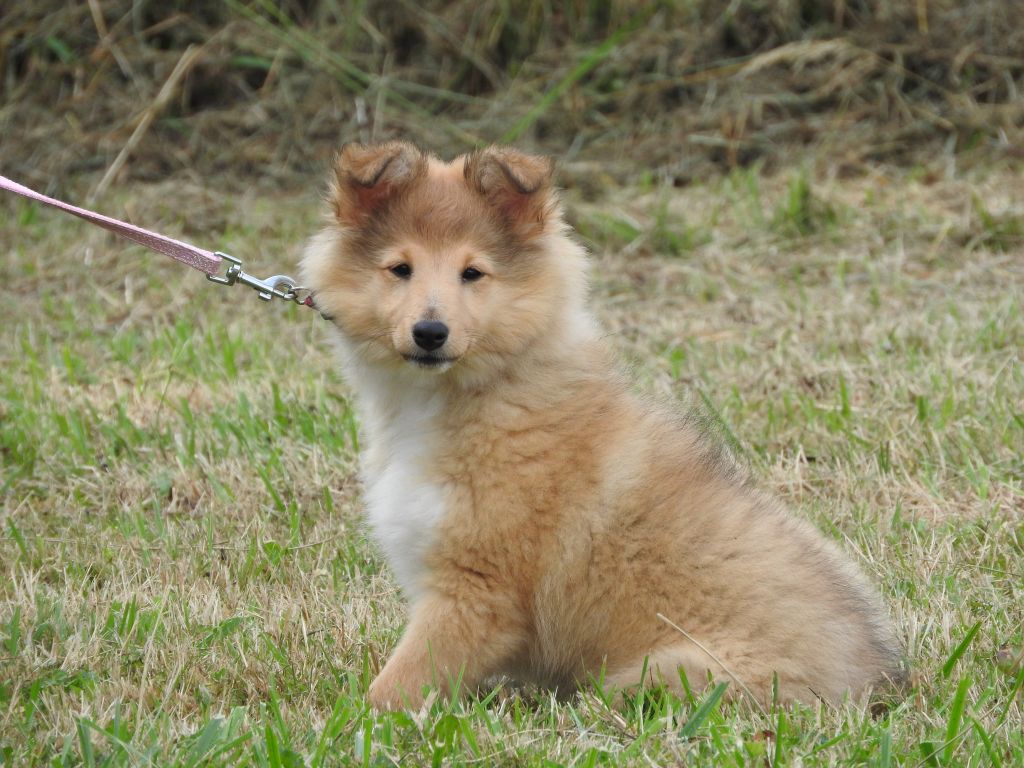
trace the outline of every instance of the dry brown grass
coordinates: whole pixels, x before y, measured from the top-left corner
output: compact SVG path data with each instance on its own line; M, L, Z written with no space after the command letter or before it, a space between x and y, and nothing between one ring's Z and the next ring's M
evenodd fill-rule
M778 169L795 158L859 176L879 161L939 166L958 152L961 161L1019 155L1024 142L1022 0L988 0L967 4L946 0L818 0L761 4L747 0L604 4L545 0L469 3L459 0L363 4L336 1L275 3L253 0L174 6L129 1L74 3L49 1L6 5L0 16L0 172L58 190L83 171L98 173L125 162L123 177L150 180L173 175L238 187L257 179L268 186L301 183L321 171L331 153L344 141L410 137L443 153L461 152L476 144L511 140L567 159L563 181L593 191L654 176L682 186L717 172L761 162Z

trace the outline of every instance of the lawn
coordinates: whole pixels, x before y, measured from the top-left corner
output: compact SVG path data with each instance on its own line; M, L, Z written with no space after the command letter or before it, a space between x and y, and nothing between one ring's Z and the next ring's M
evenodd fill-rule
M913 689L860 706L759 710L699 693L684 701L654 690L617 710L589 689L567 701L505 682L455 705L436 699L419 712L377 716L366 707L366 688L401 633L405 609L390 573L361 526L358 422L319 317L299 307L263 304L247 289L214 287L199 274L57 212L7 197L0 199L0 570L0 764L9 765L735 765L1024 765L1024 220L1019 169L994 166L939 174L881 167L852 180L790 169L767 175L756 167L682 188L645 184L592 199L569 189L567 214L592 250L594 307L641 389L711 414L725 440L756 477L850 552L883 592L913 668ZM321 214L317 178L302 193L227 195L191 182L115 185L96 207L241 258L256 275L292 271Z

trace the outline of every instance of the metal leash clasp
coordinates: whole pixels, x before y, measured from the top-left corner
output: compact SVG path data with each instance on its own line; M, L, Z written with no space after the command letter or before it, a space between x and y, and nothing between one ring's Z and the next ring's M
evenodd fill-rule
M215 255L232 263L223 276L217 275L207 275L207 279L213 282L224 285L232 285L240 283L256 290L259 298L265 301L270 301L275 297L309 306L311 302L309 289L298 286L293 278L285 275L276 275L263 279L248 274L242 270L242 261L226 253L217 251Z

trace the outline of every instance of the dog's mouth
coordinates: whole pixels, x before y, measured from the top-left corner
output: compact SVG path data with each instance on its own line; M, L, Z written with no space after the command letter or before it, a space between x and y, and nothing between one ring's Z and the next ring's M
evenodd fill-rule
M447 357L439 355L423 354L403 354L403 358L408 362L412 363L418 367L437 370L445 370L450 367L457 361L458 357Z

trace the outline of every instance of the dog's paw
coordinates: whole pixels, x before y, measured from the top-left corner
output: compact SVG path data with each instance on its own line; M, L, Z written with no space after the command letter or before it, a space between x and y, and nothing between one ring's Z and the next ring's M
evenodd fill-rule
M368 693L368 700L372 708L378 712L391 712L416 709L423 698L413 692L406 691L403 687L388 679L382 674L371 683Z

